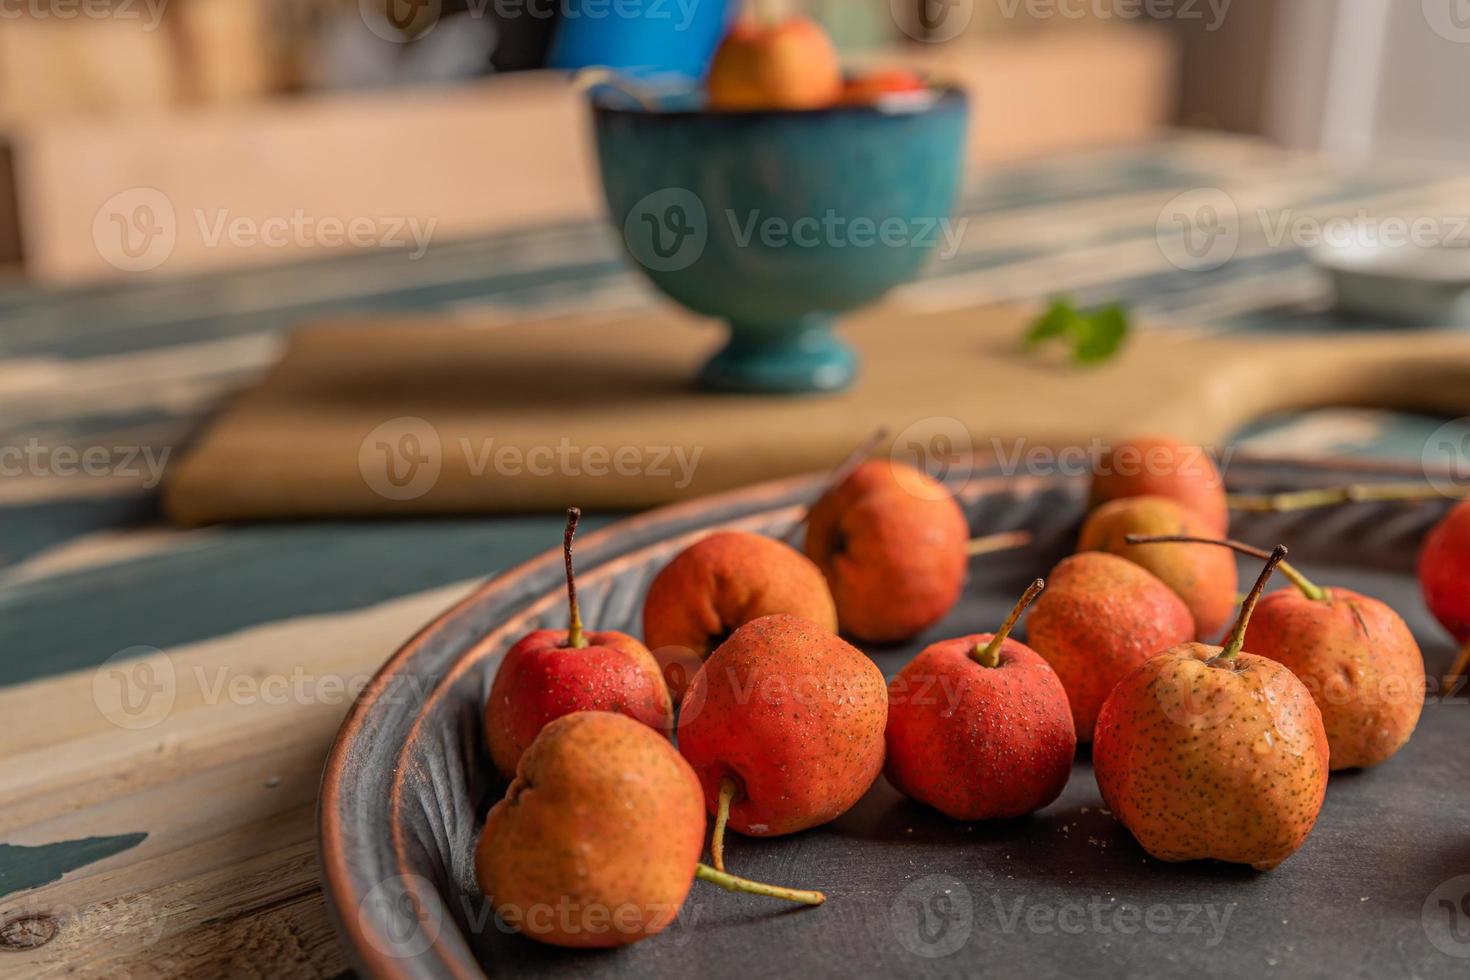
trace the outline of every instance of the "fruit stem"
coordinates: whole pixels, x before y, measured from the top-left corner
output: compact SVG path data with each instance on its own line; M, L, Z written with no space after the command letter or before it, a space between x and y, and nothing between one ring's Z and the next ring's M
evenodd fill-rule
M729 891L760 895L808 905L822 905L825 901L825 896L819 891L793 889L756 882L726 873L699 862L696 867L696 878L712 883Z
M1467 642L1460 651L1455 661L1442 680L1445 695L1453 693L1455 682L1465 676L1467 670L1470 666L1470 642Z
M1000 649L1025 610L1046 586L1043 579L1038 578L1032 582L1010 613L1000 628L983 647L978 642L971 654L972 659L985 667L992 668L998 666Z
M725 867L723 850L725 833L729 815L730 806L737 789L737 784L731 776L725 776L721 779L717 802L716 817L711 840L711 856L714 867L724 873Z
M972 539L967 543L966 552L970 557L1028 546L1035 540L1031 532L1021 530L997 533Z
M1255 606L1272 574L1288 553L1286 546L1278 545L1270 554L1260 575L1243 603L1238 617L1230 635L1228 643L1216 659L1233 661L1243 648L1248 623Z
M1444 493L1431 486L1407 483L1382 483L1378 484L1355 484L1332 488L1317 488L1270 494L1244 494L1227 496L1227 504L1232 509L1255 512L1283 512L1329 506L1352 502L1433 500L1443 498L1460 499L1467 494Z
M569 606L568 646L575 649L585 649L589 644L584 633L576 592L573 567L572 544L576 528L581 516L581 510L575 506L567 509L567 518L564 535L564 556Z
M880 425L859 442L838 466L831 471L818 500L825 496L846 481L888 435L888 427ZM798 532L809 518L814 504L805 508L801 515L793 524L786 536L788 542L796 537Z
M1237 553L1265 560L1271 558L1271 552L1231 539L1219 539L1181 535L1154 535L1129 534L1124 539L1130 545L1165 543L1189 543L1213 545L1229 548ZM1278 568L1309 600L1327 602L1330 598L1328 591L1314 583L1288 562L1280 561Z

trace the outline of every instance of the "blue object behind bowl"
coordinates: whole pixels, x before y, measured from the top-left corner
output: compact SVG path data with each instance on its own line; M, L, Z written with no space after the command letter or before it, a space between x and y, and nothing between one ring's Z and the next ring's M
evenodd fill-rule
M963 93L949 89L920 110L887 112L867 105L808 112L655 112L595 107L597 145L610 215L632 257L662 291L694 311L730 320L732 341L705 369L705 384L730 390L795 392L843 388L855 376L856 356L829 332L833 315L874 301L896 285L911 280L944 240L943 229L951 214L964 160L967 107ZM886 242L863 229L884 229L903 230ZM793 233L785 240L762 233L783 228Z
M635 16L618 14L618 3L601 0L569 0L557 27L548 57L549 67L573 70L595 65L616 68L631 74L678 74L690 79L701 79L734 11L729 0L667 0L637 4Z

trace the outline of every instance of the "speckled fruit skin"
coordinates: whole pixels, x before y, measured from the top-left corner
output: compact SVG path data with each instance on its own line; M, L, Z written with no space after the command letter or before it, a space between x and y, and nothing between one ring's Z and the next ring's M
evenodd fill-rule
M611 947L627 945L657 933L674 920L691 887L704 842L706 818L699 786L690 768L666 739L621 714L579 711L547 724L525 753L505 798L490 809L475 854L476 878L481 889L505 921L529 937L548 944L575 947Z
M1461 643L1470 642L1470 500L1456 505L1428 535L1422 549L1418 566L1418 575L1427 605L1438 621Z
M1205 521L1215 537L1227 532L1229 519L1224 481L1213 461L1202 447L1168 437L1152 436L1127 440L1104 451L1097 460L1091 491L1092 504L1096 506L1109 501L1141 496L1159 496L1172 499L1196 513Z
M826 493L812 508L808 520L804 549L825 575L834 597L840 626L845 633L867 642L890 643L910 638L948 614L961 593L968 564L969 527L965 515L947 488L917 469L883 460L864 463L840 484Z
M1171 499L1156 497L1130 497L1104 504L1091 513L1082 527L1078 551L1105 551L1130 560L1152 573L1183 599L1195 621L1195 639L1208 640L1216 638L1235 615L1238 580L1235 559L1228 550L1208 545L1171 544L1128 545L1125 539L1128 534L1215 536L1206 521Z
M746 532L719 532L703 538L679 554L655 576L646 595L643 620L644 639L650 649L682 648L704 661L734 630L756 618L781 613L803 617L830 632L837 631L837 611L828 586L818 567L797 550L775 539ZM689 680L682 670L669 670L665 678L677 699Z
M1312 829L1323 802L1328 776L1328 746L1320 712L1304 685L1281 663L1243 652L1223 667L1207 663L1221 652L1218 647L1189 642L1151 659L1121 681L1103 704L1094 736L1092 765L1105 803L1153 857L1172 862L1211 858L1269 870L1296 851Z
M1147 570L1118 556L1102 552L1083 552L1061 561L1047 577L1048 586L1027 615L1027 643L1052 666L1066 692L1078 741L1091 742L1097 717L1104 700L1120 680L1151 657L1195 638L1195 622L1183 600Z
M957 820L974 820L1017 817L1046 806L1059 796L1070 775L1077 742L1066 694L1054 671L1034 650L1010 638L1003 642L996 667L982 666L969 655L978 645L988 643L994 634L979 634L940 642L926 647L890 682L885 774L898 791Z
M811 622L788 614L760 618L736 630L695 675L684 700L679 721L678 746L701 782L710 811L714 813L722 777L732 775L740 786L731 807L728 826L746 835L765 836L788 834L831 821L851 807L871 786L883 768L887 691L882 673L861 651Z
M522 754L548 722L577 711L607 711L626 715L668 736L673 727L673 703L656 660L643 644L626 634L610 631L585 633L589 646L577 650L568 646L566 630L537 630L520 639L506 654L496 674L484 711L485 734L493 762L503 775L514 775Z
M1391 757L1409 740L1420 716L1425 688L1424 657L1407 626L1393 610L1380 601L1343 588L1327 588L1331 601L1314 601L1294 588L1270 593L1258 603L1247 630L1246 645L1257 654L1285 664L1306 686L1320 709L1329 746L1331 770L1373 766Z

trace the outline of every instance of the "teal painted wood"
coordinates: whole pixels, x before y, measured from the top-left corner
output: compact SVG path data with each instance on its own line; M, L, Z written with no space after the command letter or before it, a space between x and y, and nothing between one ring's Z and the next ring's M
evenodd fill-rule
M565 518L558 514L521 517L261 525L212 532L189 547L46 578L0 591L0 687L69 671L95 667L119 652L137 646L164 649L291 617L346 611L449 584L490 576L544 551L560 540ZM618 515L587 515L582 524L587 532L613 521Z
M148 836L145 831L120 835L77 839L36 846L0 844L0 898L13 893L38 887L59 880L67 873L137 846Z

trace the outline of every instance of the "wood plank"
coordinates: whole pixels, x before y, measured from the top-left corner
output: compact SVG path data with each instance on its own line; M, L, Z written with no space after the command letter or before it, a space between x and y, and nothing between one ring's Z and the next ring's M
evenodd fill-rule
M301 618L166 652L178 682L172 707L151 728L119 728L93 700L94 671L83 671L0 691L0 716L8 718L0 779L0 836L7 844L35 844L129 831L147 831L146 840L114 856L74 871L52 884L0 898L0 924L36 914L54 917L59 931L45 946L0 956L0 976L106 975L110 976L217 975L323 976L346 969L318 889L314 813L321 764L348 703L338 684L365 680L406 636L469 588L464 582L345 614ZM328 686L287 687L284 700L272 695L271 679L299 676Z
M348 966L329 921L317 880L312 806L308 805L146 863L33 893L17 906L7 902L4 917L38 913L55 916L59 928L54 939L37 949L0 956L0 977L103 976L232 976L319 977L339 973Z
M290 232L281 246L214 233L220 215L261 227L269 220L291 220L299 213L312 222L367 220L383 235L412 218L433 242L596 215L600 199L591 161L585 108L565 77L530 73L457 87L354 94L334 94L112 119L70 118L25 124L13 134L17 179L26 205L22 217L26 272L41 282L62 282L128 276L111 214L128 226L136 205L148 204L163 231L150 273L171 276L212 268L273 264L327 255L335 248L318 235Z
M156 24L151 13L164 5L128 4L129 17L76 16L77 7L72 7L73 16L29 16L20 8L37 5L7 4L0 34L0 126L23 125L68 114L133 113L161 110L177 102L180 94L178 74L168 31L147 28Z

